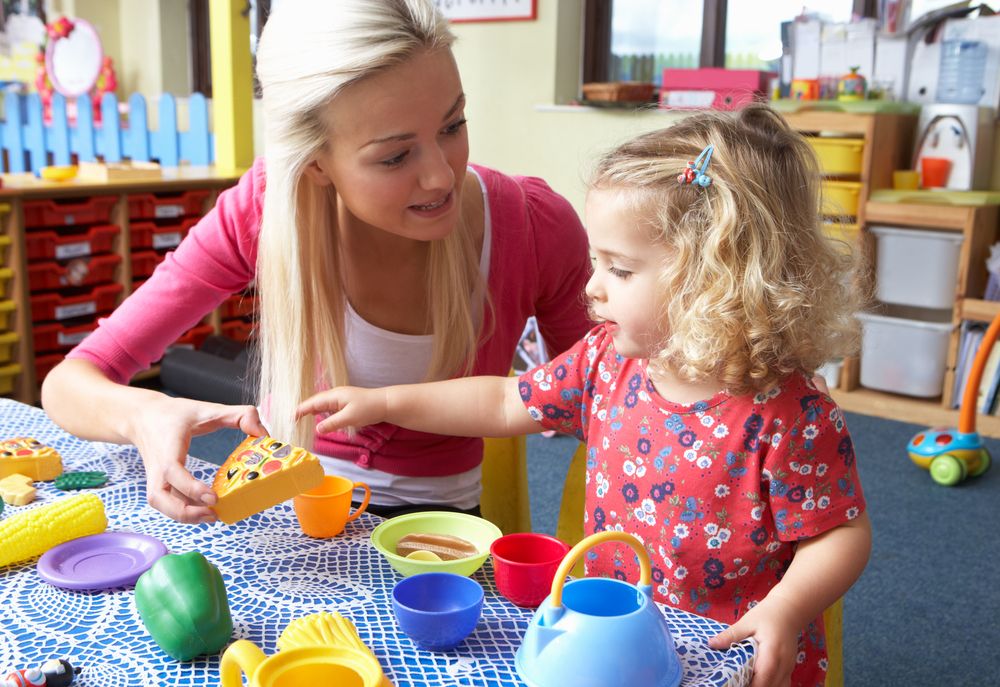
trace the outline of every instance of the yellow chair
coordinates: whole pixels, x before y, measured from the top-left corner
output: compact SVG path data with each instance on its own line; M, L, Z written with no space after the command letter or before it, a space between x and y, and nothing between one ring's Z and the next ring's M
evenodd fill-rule
M583 524L585 488L586 447L582 443L577 449L571 461L564 486L557 527L556 536L572 546L579 542L583 537ZM825 687L844 687L843 662L843 601L841 597L823 613L826 632L828 663ZM582 561L572 571L573 575L578 577L583 575Z
M482 468L482 492L480 502L482 516L497 525L504 534L531 531L530 505L527 473L526 440L523 435L509 438L485 438Z

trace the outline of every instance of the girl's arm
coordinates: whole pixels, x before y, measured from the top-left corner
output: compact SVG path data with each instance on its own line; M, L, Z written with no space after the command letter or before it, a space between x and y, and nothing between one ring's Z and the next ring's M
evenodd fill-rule
M67 431L84 439L136 445L144 463L147 476L147 497L150 505L176 520L184 522L214 521L215 517L209 506L214 505L216 498L211 488L188 473L185 464L191 437L226 427L238 428L248 434L261 435L267 434L253 406L230 406L171 397L156 391L119 384L111 380L93 363L82 359L65 359L47 375L42 386L42 404L49 417Z
M799 635L805 626L846 593L860 576L869 558L871 547L871 526L867 512L863 512L859 517L813 538L799 542L794 558L782 579L759 604L745 613L735 624L710 640L709 646L723 651L733 643L752 636L758 641L758 650L751 687L787 686L794 665Z
M318 393L300 404L296 417L313 414L330 414L317 424L317 432L324 433L335 430L356 428L385 421L413 430L456 436L499 437L540 432L543 428L531 418L519 395L517 377L482 376L419 384L401 385L372 389L341 387Z

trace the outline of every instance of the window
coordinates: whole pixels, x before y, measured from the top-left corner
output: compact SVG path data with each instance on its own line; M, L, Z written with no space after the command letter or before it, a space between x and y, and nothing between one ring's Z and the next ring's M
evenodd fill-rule
M776 70L781 54L781 24L804 12L816 14L829 21L846 22L855 14L870 16L876 4L871 0L771 0L764 3L744 0L588 0L585 22L584 81L651 81L659 85L663 67L692 68L702 66Z
M191 50L192 90L203 94L207 97L211 97L212 93L210 41L209 24L209 0L189 0L188 6ZM279 0L250 0L244 12L249 17L251 30L250 43L251 54L255 55L257 42L262 28L271 9ZM259 87L254 73L254 92L259 98Z

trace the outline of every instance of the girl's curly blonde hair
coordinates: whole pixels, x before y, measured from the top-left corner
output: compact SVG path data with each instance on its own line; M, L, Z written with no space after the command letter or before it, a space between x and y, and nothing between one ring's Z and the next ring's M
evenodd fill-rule
M856 351L860 330L855 315L861 303L856 259L843 243L827 236L821 225L819 165L810 145L778 115L764 105L752 105L734 114L706 113L689 116L676 125L634 138L605 154L596 165L590 184L591 188L624 192L638 213L650 217L651 240L665 245L669 256L661 271L662 298L656 317L667 336L649 362L653 371L662 366L690 381L716 379L734 394L765 390L795 371L813 372L824 362ZM713 183L707 188L678 183L678 176L707 145L715 146L707 172Z

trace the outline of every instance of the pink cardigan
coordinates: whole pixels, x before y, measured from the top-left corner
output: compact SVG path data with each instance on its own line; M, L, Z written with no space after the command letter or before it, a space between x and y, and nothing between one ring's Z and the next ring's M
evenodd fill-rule
M472 374L507 375L527 317L535 315L552 355L569 347L590 328L582 293L589 273L586 235L571 205L538 178L508 176L484 167L473 166L485 183L492 223L492 237L488 284L495 318L491 336L480 344ZM168 254L150 279L108 317L101 319L98 328L66 356L94 362L111 380L123 383L161 358L166 347L231 295L244 289L254 279L265 182L264 163L259 158L236 186L221 193L214 208L195 226L174 252ZM315 451L399 475L438 476L469 470L481 461L481 440L420 433L383 424L365 428L353 437L338 433L316 436Z

